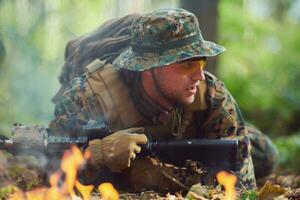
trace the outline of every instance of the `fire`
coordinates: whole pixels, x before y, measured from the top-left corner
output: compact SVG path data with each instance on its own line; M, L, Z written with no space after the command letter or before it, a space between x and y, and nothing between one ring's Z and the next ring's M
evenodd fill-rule
M224 171L222 171L217 174L217 180L219 183L220 184L224 186L225 190L225 199L223 200L236 200L236 196L235 185L237 181L237 177L231 174Z
M44 199L45 197L45 196L47 189L45 188L40 188L42 189L37 189L26 193L26 198L29 200L37 200Z
M81 152L77 147L73 146L71 147L71 151L66 151L63 156L61 164L61 168L64 173L65 171L66 177L66 178L65 182L63 186L64 190L66 188L68 192L71 196L75 196L75 193L73 189L74 188L78 170L81 165L84 164L85 160Z
M51 175L49 180L50 184L50 188L46 188L46 187L29 191L25 193L18 189L16 191L13 195L10 196L9 200L66 200L77 196L74 190L74 186L81 195L84 200L91 200L91 194L94 188L94 185L82 185L77 179L77 172L80 167L89 159L91 155L91 151L85 151L83 155L80 150L76 146L72 146L70 150L66 151L63 156L61 164L61 171L56 172ZM104 183L98 186L99 191L103 200L119 200L119 194L110 183ZM65 178L64 182L60 188L59 186L59 181L61 180L63 172L65 174Z
M93 187L95 186L91 185L86 186L81 184L80 182L76 181L75 185L78 190L81 194L83 198L83 200L90 200L90 195L92 191L95 188Z
M98 189L101 194L102 198L105 200L117 200L119 199L119 195L117 191L115 189L111 183L104 183L100 185L99 185Z
M22 191L18 191L18 189L10 198L10 200L22 200L26 198L23 192Z
M49 199L56 200L61 200L66 199L63 196L61 191L59 187L58 188L58 183L61 176L61 173L59 172L57 172L55 173L50 176L50 180L49 181L51 186L48 190L46 194L44 199L47 200L51 200Z

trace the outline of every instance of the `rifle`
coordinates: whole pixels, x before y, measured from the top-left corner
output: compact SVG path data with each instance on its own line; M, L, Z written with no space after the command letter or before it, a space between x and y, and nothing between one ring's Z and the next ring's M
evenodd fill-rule
M158 157L161 161L179 166L183 166L186 160L198 161L206 167L216 167L220 170L235 170L237 162L238 140L210 139L181 139L180 140L148 141L146 145L142 145L141 156L149 156ZM0 137L0 149L9 151L14 154L31 154L42 153L47 156L60 155L72 145L76 145L79 147L83 147L87 146L89 141L93 139L101 139L111 134L111 130L104 124L97 127L84 127L80 130L76 130L77 136L66 136L54 135L47 129L41 129L41 138L43 138L42 142L38 144L32 144L29 142L24 143L22 142L16 142L11 139Z

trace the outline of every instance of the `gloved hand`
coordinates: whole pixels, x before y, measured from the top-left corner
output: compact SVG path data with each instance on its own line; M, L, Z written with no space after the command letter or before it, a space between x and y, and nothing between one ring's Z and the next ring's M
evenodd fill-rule
M143 134L145 129L141 127L136 128L131 128L118 131L100 140L99 139L93 140L89 142L89 149L92 151L91 160L92 165L97 166L105 166L109 168L113 171L120 171L123 169L130 167L131 160L135 159L137 153L141 151L139 144L147 144L147 138L145 134Z

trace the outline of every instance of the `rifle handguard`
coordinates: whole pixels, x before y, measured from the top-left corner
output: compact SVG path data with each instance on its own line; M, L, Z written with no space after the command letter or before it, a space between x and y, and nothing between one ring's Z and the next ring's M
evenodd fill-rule
M238 140L212 139L187 139L183 140L178 140L160 141L150 142L145 146L143 150L149 155L158 157L161 161L173 164L177 166L183 166L186 160L190 160L197 161L204 165L208 167L220 167L220 170L235 170L236 168L238 147Z

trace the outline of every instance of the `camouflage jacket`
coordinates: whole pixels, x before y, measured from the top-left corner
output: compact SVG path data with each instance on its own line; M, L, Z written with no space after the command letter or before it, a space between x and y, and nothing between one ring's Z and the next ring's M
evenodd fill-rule
M111 127L113 131L135 126L143 126L148 127L149 132L148 136L158 139L169 137L179 138L206 138L215 139L219 138L238 139L241 143L238 155L238 165L236 173L240 180L240 184L247 188L254 188L256 185L252 160L250 153L250 143L246 125L238 107L234 99L222 82L210 73L205 72L206 80L204 84L204 92L202 92L202 100L196 100L192 105L185 107L179 105L171 111L167 112L162 111L152 103L148 106L148 100L143 100L144 94L142 94L142 103L137 103L134 96L142 90L131 90L121 77L121 73L115 70L111 65L104 66L100 63L87 68L87 73L73 81L72 87L61 97L55 107L55 118L49 125L51 131L62 134L72 134L73 129L89 124L106 122ZM152 110L152 116L159 115L156 119L147 118L143 113ZM115 76L115 78L106 78L109 76ZM123 97L120 93L124 93Z

